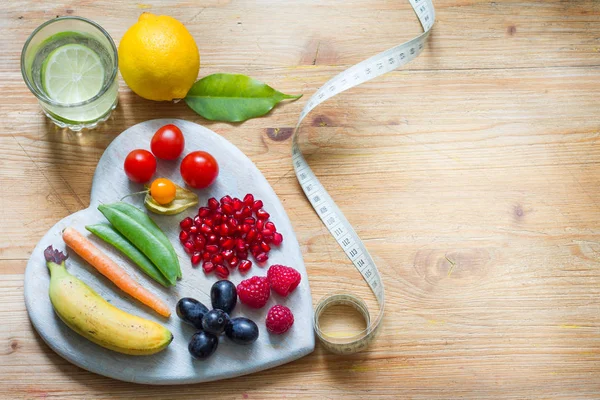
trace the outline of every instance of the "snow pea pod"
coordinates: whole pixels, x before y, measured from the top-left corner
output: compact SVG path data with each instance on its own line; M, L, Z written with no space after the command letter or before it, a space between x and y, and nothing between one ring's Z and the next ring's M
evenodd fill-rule
M125 237L109 224L96 224L86 226L86 229L98 237L114 247L124 254L149 276L157 282L166 287L172 286L171 282L167 280L160 270L139 250Z
M99 211L106 217L116 230L117 230L145 255L149 258L152 262L173 285L177 278L181 276L181 272L178 259L174 249L170 242L163 232L149 216L145 213L132 205L121 202L111 204L98 206Z

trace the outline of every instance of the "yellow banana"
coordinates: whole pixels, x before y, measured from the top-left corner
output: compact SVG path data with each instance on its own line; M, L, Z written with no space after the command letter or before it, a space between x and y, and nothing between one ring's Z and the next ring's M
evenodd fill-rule
M86 284L67 272L64 260L68 257L51 246L46 249L44 253L51 276L49 293L52 304L56 313L65 324L80 335L101 346L121 353L133 355L148 355L156 353L167 347L173 339L171 332L160 324L128 313L111 305Z

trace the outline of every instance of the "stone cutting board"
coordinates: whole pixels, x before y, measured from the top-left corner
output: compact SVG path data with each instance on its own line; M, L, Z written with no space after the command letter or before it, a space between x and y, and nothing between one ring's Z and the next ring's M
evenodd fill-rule
M26 305L32 323L46 343L56 352L70 362L92 372L125 381L148 384L186 384L222 379L252 373L292 361L312 352L314 348L312 299L300 248L284 208L270 185L253 163L233 144L207 128L184 120L160 119L143 122L131 127L118 136L108 147L99 161L93 180L90 207L65 218L52 227L36 246L26 267L24 288ZM262 310L253 310L239 303L232 313L232 317L243 316L253 319L261 329L259 339L250 346L235 345L225 337L221 337L218 349L210 359L203 361L193 360L186 347L195 329L181 322L174 312L176 303L180 297L193 297L210 307L210 287L217 279L213 273L207 277L200 268L193 268L178 239L180 219L197 213L196 206L174 216L150 215L171 240L179 257L184 278L174 287L167 289L154 282L117 251L85 230L85 225L107 221L97 209L98 204L116 202L127 194L143 190L142 185L129 182L123 171L123 160L130 151L137 148L149 149L151 137L158 128L169 123L177 125L185 135L186 144L183 155L195 150L204 150L216 157L220 167L219 177L211 187L196 191L202 206L211 197L219 198L226 194L242 198L247 193L253 193L257 199L262 199L275 224L284 237L283 245L272 248L265 269L254 265L244 278L236 269L228 278L236 284L248 277L256 275L265 276L267 266L274 264L284 264L294 267L302 274L302 283L287 299L273 293L267 305ZM68 250L67 270L85 282L111 303L127 312L162 323L170 329L175 338L166 350L151 356L128 356L102 348L73 332L55 315L48 296L49 274L43 256L43 249L50 245L65 251L65 245L61 238L61 231L70 225L87 236L137 280L164 299L172 307L173 313L169 319L163 318L122 292L72 251ZM266 331L264 322L267 310L274 304L283 304L291 308L296 321L290 331L281 336L271 335ZM180 159L172 161L159 160L155 177L166 177L183 186L179 171ZM143 209L143 195L126 200Z

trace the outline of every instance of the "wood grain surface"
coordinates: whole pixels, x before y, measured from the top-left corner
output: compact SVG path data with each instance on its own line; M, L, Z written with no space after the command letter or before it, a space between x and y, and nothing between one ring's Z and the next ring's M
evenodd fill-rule
M282 200L303 250L314 301L334 288L343 287L367 294L365 287L305 199L291 169L289 132L307 98L330 77L367 57L410 38L420 31L409 2L387 0L317 1L235 0L114 2L110 1L21 1L0 4L0 155L0 399L48 399L349 398L600 399L600 137L600 1L437 0L437 24L422 55L410 65L338 96L313 111L303 129L303 146L310 164L374 255L379 258L388 298L382 334L366 352L346 357L326 353L318 344L315 353L290 364L253 375L214 383L176 387L147 387L119 382L83 371L60 358L45 345L29 323L23 300L23 271L31 250L51 225L67 215L88 206L93 171L103 151L116 135L131 125L152 118L181 118L203 124L234 143L256 163ZM19 69L20 50L29 33L42 22L60 15L79 15L98 21L118 41L142 11L171 15L184 22L199 43L202 76L215 72L247 73L287 93L306 93L299 101L278 106L269 116L235 125L205 121L182 104L156 103L138 98L121 80L120 103L110 120L97 130L76 134L55 128L42 114L33 95L25 88Z

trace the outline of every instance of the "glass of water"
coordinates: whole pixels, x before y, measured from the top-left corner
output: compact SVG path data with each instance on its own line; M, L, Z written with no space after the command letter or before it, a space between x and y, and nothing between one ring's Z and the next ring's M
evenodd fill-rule
M118 67L117 48L108 33L95 22L79 17L61 17L46 22L34 30L24 45L21 56L21 72L25 82L33 94L37 97L44 112L56 125L78 131L84 128L94 128L101 122L106 120L117 105L118 83L117 75Z

